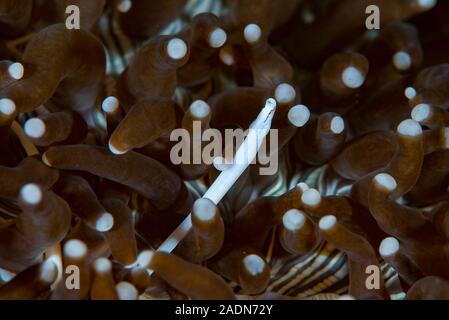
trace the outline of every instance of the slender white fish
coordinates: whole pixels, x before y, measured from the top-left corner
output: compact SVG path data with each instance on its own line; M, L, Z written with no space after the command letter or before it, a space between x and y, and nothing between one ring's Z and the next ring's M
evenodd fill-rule
M206 192L203 197L209 199L217 205L231 188L241 175L256 157L265 137L270 132L272 120L276 109L276 101L271 98L266 101L265 107L261 111L255 121L250 125L247 136L237 151L233 160L232 166L220 174ZM173 251L181 240L188 234L192 226L190 213L185 219L160 246L157 251L165 252L169 253ZM147 270L151 273L153 271Z

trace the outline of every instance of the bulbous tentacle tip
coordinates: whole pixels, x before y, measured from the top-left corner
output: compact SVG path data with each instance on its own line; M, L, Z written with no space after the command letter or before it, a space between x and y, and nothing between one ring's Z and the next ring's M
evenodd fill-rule
M201 100L196 100L191 104L189 109L193 117L194 116L196 118L204 118L210 115L211 110L210 107L205 101Z
M417 93L415 88L411 87L407 87L404 92L405 97L409 100L413 100L416 97Z
M404 136L415 137L422 135L422 129L420 124L416 121L412 119L406 119L399 124L397 130L398 133Z
M299 128L304 126L310 119L310 111L306 106L302 105L297 105L289 109L288 115L288 119L290 123L294 126Z
M397 187L397 183L395 179L390 175L385 173L381 173L377 175L376 175L374 179L374 180L377 184L379 186L385 189L390 192L394 191Z
M196 216L195 217L201 221L205 222L210 221L215 217L217 210L216 206L213 202L206 198L200 198L195 201L192 209L192 213Z
M108 145L109 149L113 154L118 155L122 155L126 153L128 151L124 151L117 148L113 145L111 141L110 141Z
M389 257L394 255L399 251L400 245L397 239L396 239L392 237L389 237L384 239L381 243L379 247L379 254L383 257Z
M43 282L49 284L53 283L57 278L58 274L58 268L56 264L53 260L54 259L47 259L41 264L39 272L39 279Z
M168 42L167 47L167 52L168 56L174 60L178 60L182 59L186 56L188 49L187 44L181 39L177 38L173 38Z
M314 207L320 204L321 200L321 196L318 190L311 188L303 192L301 199L302 203L307 206Z
M8 72L12 79L19 80L23 78L24 74L24 67L21 63L17 63L19 62L11 64L8 68Z
M322 217L319 222L319 229L323 231L327 231L332 229L337 223L337 219L335 216L331 215L327 215L327 216Z
M31 138L39 138L41 137L45 134L46 128L45 124L41 119L37 118L30 118L32 119L27 120L24 125L24 131L27 136Z
M119 282L116 286L116 289L119 300L137 300L139 294L137 289L130 283L125 281L121 281L123 282Z
M299 210L295 209L291 209L286 212L283 216L282 221L285 228L291 231L295 231L299 230L304 226L306 219L304 213Z
M345 69L342 73L341 78L342 76L342 81L345 86L351 89L357 89L361 87L364 83L365 81L365 75L358 68L351 66Z
M310 189L310 188L306 183L302 182L301 182L297 184L297 188L298 187L300 188L302 192L304 192Z
M248 24L244 29L244 37L246 42L250 44L254 44L258 42L260 39L262 35L262 31L260 27L256 24Z
M112 215L110 213L106 212L102 214L101 214L99 218L97 219L96 224L96 230L100 232L106 232L112 229L112 228L114 224L114 219Z
M30 183L23 186L20 191L21 200L30 205L35 205L39 204L42 200L43 197L42 190L38 185L33 183Z
M83 241L76 239L71 239L65 243L63 250L65 256L69 257L73 259L80 259L86 256L88 251L88 249L86 245Z
M220 48L226 43L227 39L227 33L221 28L216 28L210 33L208 41L210 46L217 49Z
M4 98L0 99L0 113L6 116L9 116L13 114L16 110L16 105L13 100L7 98Z
M418 122L420 122L424 121L429 118L429 117L431 113L431 108L429 104L417 104L413 109L411 115L412 119Z
M265 269L266 264L264 260L260 257L258 255L252 254L251 255L247 255L242 261L243 265L248 272L250 274L253 276L257 276L263 273Z
M296 90L290 84L286 83L282 83L277 86L275 90L275 97L274 97L278 103L287 104L287 103L291 103L295 100L296 96Z
M112 96L108 96L110 97L105 98L102 103L102 110L107 113L113 113L117 111L119 107L119 101L116 97Z
M335 134L341 134L345 129L345 123L342 117L338 116L336 116L331 120L330 127L331 131Z
M112 264L110 260L102 257L95 260L93 266L96 272L101 273L105 273L111 271L112 267Z
M395 68L400 71L406 71L410 69L412 65L412 58L408 52L403 51L399 51L393 55L392 61Z

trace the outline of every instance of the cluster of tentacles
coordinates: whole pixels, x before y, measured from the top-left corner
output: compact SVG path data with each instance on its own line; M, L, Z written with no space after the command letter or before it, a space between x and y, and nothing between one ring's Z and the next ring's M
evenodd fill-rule
M273 0L205 1L219 3L219 12L198 12L199 1L175 0L156 1L136 0L0 0L0 299L294 299L391 299L392 293L382 277L373 285L366 284L371 271L386 264L397 272L398 285L408 299L449 299L449 108L448 1L427 0ZM169 139L174 129L183 128L192 134L195 121L200 121L203 129L247 129L270 96L278 103L272 127L278 131L279 142L270 155L279 158L279 171L273 176L260 175L261 162L248 168L218 205L201 195L226 166L193 162L174 165L169 154L175 143ZM325 243L345 253L349 275L347 292L327 290L325 285L314 292L287 294L272 284L294 269L281 261L305 261ZM121 52L119 59L131 56L123 72L110 72L116 58L102 31L107 24L114 25L128 43L138 44L136 52ZM192 229L171 253L156 250L191 212ZM366 31L366 8L370 5L379 6L381 29ZM66 29L67 5L78 5L81 15L81 29ZM310 183L308 172L324 171L326 189ZM182 29L163 32L171 22L189 20ZM79 271L79 289L69 287L74 269ZM305 268L295 281L311 276ZM202 144L191 135L191 144Z

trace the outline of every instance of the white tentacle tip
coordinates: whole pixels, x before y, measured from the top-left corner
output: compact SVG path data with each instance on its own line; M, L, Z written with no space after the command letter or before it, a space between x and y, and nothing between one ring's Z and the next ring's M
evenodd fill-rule
M307 190L302 194L301 199L301 201L306 205L312 207L314 207L320 204L321 200L321 196L319 192L315 189L312 188Z
M49 284L53 283L57 278L58 274L58 270L57 266L53 260L54 259L46 259L41 265L39 271L39 279L43 282Z
M19 80L23 78L24 74L24 67L21 63L17 63L19 62L11 64L8 68L8 72L12 79Z
M130 0L121 0L117 5L117 9L119 12L124 13L128 12L132 7L132 1Z
M301 189L302 192L304 192L310 189L310 188L306 183L302 182L301 182L297 184L297 187Z
M210 200L206 198L199 198L194 202L193 206L192 211L196 218L204 222L211 221L215 216L217 211L215 204Z
M325 231L327 231L331 229L335 226L337 222L337 218L333 215L329 215L322 217L319 222L319 226L320 230Z
M112 229L112 228L114 224L114 219L112 215L110 213L106 212L102 214L101 214L99 218L97 219L96 224L96 230L100 232L106 232Z
M16 110L16 106L13 100L7 98L3 98L1 99L0 100L0 113L1 113L6 116L9 116L13 114Z
M94 261L94 270L100 273L105 273L111 271L112 267L111 261L109 259L105 258L99 258Z
M306 220L304 213L303 214L300 210L294 209L290 209L292 210L289 210L284 214L282 219L283 225L287 230L294 231L300 230L304 225Z
M397 132L402 135L407 136L414 137L422 135L422 129L420 124L416 121L412 119L407 119L403 121L398 125Z
M225 31L221 28L216 28L210 33L209 38L209 45L213 48L219 48L223 46L226 42L227 40L227 35Z
M257 43L260 39L262 35L262 31L260 27L256 24L248 24L244 29L244 37L246 42L250 44L252 44Z
M150 265L154 255L154 251L148 250L144 250L146 251L142 251L138 256L137 261L138 264L137 265L142 268L149 268Z
M404 92L405 97L409 100L411 100L415 98L417 94L416 88L415 90L413 87L407 87Z
M395 190L397 187L397 183L395 179L390 175L386 173L382 173L377 175L376 175L374 179L377 184L390 192Z
M365 76L358 68L351 66L345 69L342 74L342 81L345 86L351 89L357 89L361 87L364 84L365 80Z
M384 239L381 243L379 247L379 252L382 257L389 257L394 255L399 251L400 247L398 240L392 237L389 237Z
M114 154L117 155L121 155L126 153L128 151L119 150L118 148L114 147L112 143L110 141L108 145L109 146L109 150Z
M296 90L290 84L286 83L282 83L277 86L275 90L275 99L280 103L286 104L291 103L295 100L296 96Z
M429 104L417 104L413 109L411 115L412 119L418 122L420 122L424 121L430 117L431 112L431 108Z
M24 125L24 131L25 133L28 137L36 139L42 137L45 133L46 129L46 125L45 124L41 119L37 118L32 118L28 120L27 120Z
M266 265L264 260L262 258L255 254L250 254L252 255L247 255L242 261L245 268L251 276L256 276L263 273L264 270Z
M105 98L102 103L102 110L107 113L113 113L117 111L119 107L119 101L116 97L112 96L108 96L110 97Z
M345 123L342 117L338 116L336 116L331 120L330 127L331 131L335 134L341 134L345 129Z
M408 53L404 51L400 51L396 53L395 53L392 60L393 60L393 64L395 68L401 71L405 71L409 69L412 65L412 59L409 53Z
M137 300L139 295L137 290L134 285L128 282L124 281L120 282L116 285L116 290L119 300Z
M41 188L36 184L32 183L30 183L23 186L20 191L20 196L22 200L26 203L31 205L35 205L39 204L42 200L43 196Z
M209 116L211 111L209 104L202 100L195 100L190 106L189 110L193 117L198 118L204 118Z
M297 105L289 109L288 115L288 119L290 123L294 126L299 128L302 127L309 121L310 117L310 111L306 106L302 105Z
M173 38L168 42L167 47L167 53L169 57L175 60L179 60L182 59L186 56L188 49L187 44L181 39L177 38Z
M65 243L63 250L65 256L72 258L77 259L84 257L87 253L88 249L86 245L83 241L76 239L71 239Z

